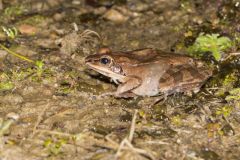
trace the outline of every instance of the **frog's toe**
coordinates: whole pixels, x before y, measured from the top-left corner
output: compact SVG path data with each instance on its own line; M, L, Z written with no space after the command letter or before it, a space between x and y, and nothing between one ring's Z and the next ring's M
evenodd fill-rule
M131 92L127 92L125 93L119 93L121 94L115 93L114 97L115 96L117 98L135 98L138 96Z
M115 92L107 92L102 94L98 95L101 97L111 96L115 96Z
M164 104L167 99L167 95L165 94L158 96L154 101L154 102L149 105L149 109L150 108L157 104L161 105Z

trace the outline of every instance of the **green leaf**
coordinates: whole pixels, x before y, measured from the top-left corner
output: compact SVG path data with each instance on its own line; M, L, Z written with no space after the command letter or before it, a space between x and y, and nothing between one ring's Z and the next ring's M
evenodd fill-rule
M208 34L204 35L202 32L196 40L194 44L188 48L188 52L192 55L198 55L196 56L202 55L207 52L211 52L214 58L218 61L220 61L222 57L222 53L227 49L231 47L233 45L231 40L227 37L218 37L221 35L217 34Z

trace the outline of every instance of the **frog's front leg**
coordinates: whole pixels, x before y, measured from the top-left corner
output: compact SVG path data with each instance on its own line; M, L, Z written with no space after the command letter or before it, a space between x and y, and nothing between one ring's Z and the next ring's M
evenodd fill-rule
M136 95L130 91L136 88L141 85L141 81L142 82L140 78L136 77L127 77L124 81L124 83L120 84L117 89L117 90L114 95L116 97L122 97L124 98L135 97Z

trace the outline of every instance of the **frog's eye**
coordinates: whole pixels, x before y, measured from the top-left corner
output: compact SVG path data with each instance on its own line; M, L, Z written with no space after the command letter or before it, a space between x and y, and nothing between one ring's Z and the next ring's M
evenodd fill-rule
M112 61L108 58L104 57L105 58L101 58L100 61L101 63L105 65L110 63Z

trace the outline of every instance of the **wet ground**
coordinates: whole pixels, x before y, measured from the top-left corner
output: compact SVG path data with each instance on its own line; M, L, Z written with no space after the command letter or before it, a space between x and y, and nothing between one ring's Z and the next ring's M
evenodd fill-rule
M142 160L152 159L167 160L177 159L192 160L240 159L240 116L239 63L236 57L224 62L213 62L208 58L204 59L215 68L214 74L198 93L192 96L180 94L169 96L165 102L149 107L157 97L140 97L136 99L119 99L109 96L101 96L101 94L115 90L116 86L107 78L86 68L84 64L84 57L94 53L102 46L107 46L114 50L119 50L123 51L149 47L173 52L186 53L188 46L192 45L200 33L215 33L230 38L233 43L231 48L224 53L225 58L231 53L238 53L240 49L240 0L220 0L216 1L198 0L194 1L186 0L65 0L47 0L43 1L25 0L0 0L0 22L1 26L0 37L1 44L10 50L0 48L0 159L8 160L57 159L80 159L107 160L116 159L127 160L131 159ZM25 57L10 54L9 50L19 54Z

